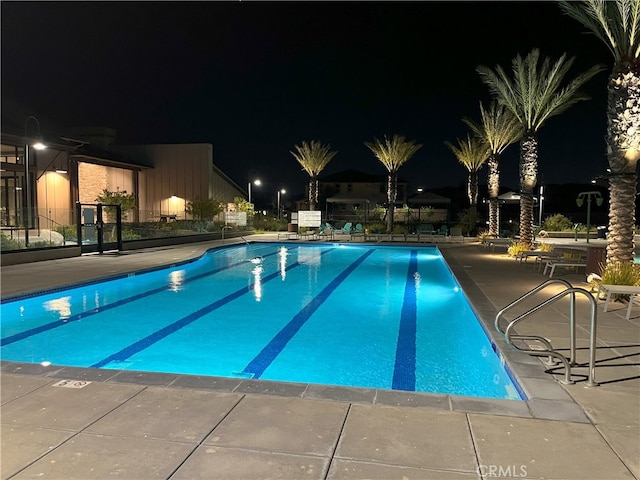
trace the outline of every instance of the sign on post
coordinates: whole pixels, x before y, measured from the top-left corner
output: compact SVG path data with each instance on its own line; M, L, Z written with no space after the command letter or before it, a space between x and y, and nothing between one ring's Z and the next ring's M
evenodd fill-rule
M235 211L233 212L225 212L225 222L235 224L239 226L247 226L247 212L239 212Z
M321 211L298 211L298 227L311 227L315 228L320 227L321 223Z

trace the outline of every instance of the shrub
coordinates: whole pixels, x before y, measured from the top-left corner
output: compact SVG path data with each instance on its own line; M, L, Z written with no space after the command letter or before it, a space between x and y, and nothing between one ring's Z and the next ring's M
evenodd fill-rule
M567 217L561 214L557 214L546 218L542 225L542 230L551 231L569 231L573 230L574 223Z
M525 243L517 242L512 242L510 246L509 245L508 250L507 252L509 256L515 257L526 251L530 251L530 246Z
M100 195L95 198L95 201L99 203L111 205L120 205L121 209L121 214L123 219L127 218L128 211L136 207L135 194L128 194L126 190L120 191L119 189L114 192L104 188ZM114 216L116 212L116 207L105 207L105 211L109 219Z
M538 246L538 249L542 252L552 252L553 250L553 245L548 243L542 242L540 242Z
M141 238L141 236L130 229L123 229L122 232L122 240L136 240Z
M640 264L624 262L612 262L605 265L601 265L602 271L602 283L606 284L635 286L640 284Z
M601 279L601 283L606 284L635 286L640 285L640 264L624 262L612 262L605 265L601 264L600 266L602 270ZM628 295L620 294L612 294L611 298L615 300L621 298L628 298Z
M374 222L369 224L367 228L368 228L370 233L373 234L385 233L386 231L386 224L379 222Z
M257 215L253 217L253 227L255 231L259 230L264 231L287 231L287 219L279 219L268 216L262 215Z
M13 239L4 235L0 235L0 250L4 251L7 250L19 250L25 248L23 242Z
M57 233L60 233L63 237L65 241L77 242L77 230L75 226L56 225L54 229Z
M187 203L185 210L189 214L195 219L201 221L210 221L224 210L224 205L218 200L205 198L203 199L198 196L192 201Z
M477 238L480 243L483 243L495 237L492 235L490 235L488 230L483 230L478 232L477 237Z
M398 223L394 223L392 233L397 234L404 234L406 233L406 229L404 225L405 224Z

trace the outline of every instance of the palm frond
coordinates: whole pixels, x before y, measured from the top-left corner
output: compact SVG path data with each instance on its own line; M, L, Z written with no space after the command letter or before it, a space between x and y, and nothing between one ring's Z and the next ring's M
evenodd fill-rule
M567 59L565 53L552 64L549 58L540 59L540 53L538 49L533 49L526 57L516 56L512 62L512 78L508 77L502 68L498 66L493 70L484 66L479 66L477 70L486 85L499 103L509 109L527 131L537 131L544 123L549 118L563 112L576 103L589 98L578 91L580 87L595 75L604 69L600 66L594 66L571 81L565 86L561 86L574 63L574 58Z
M459 162L466 167L469 172L477 172L487 160L490 154L490 150L487 145L478 138L467 135L466 140L457 139L457 146L445 140L445 145L453 152Z
M640 53L640 0L586 0L572 1L560 0L559 4L562 10L568 15L581 23L601 40L611 52L617 65L626 61L633 62L638 60Z
M390 173L396 173L400 167L410 159L423 145L417 144L413 141L409 141L404 137L397 134L390 138L386 135L382 141L376 138L371 142L363 142L367 146Z
M296 152L290 151L290 152L306 172L312 177L318 176L321 172L337 153L338 152L330 150L330 145L324 145L319 141L313 140L310 142L303 141L301 145L295 145Z
M487 110L480 101L481 124L477 124L469 119L463 117L463 121L480 140L488 145L490 153L500 155L510 145L520 140L523 130L521 123L504 105L500 105L494 99Z

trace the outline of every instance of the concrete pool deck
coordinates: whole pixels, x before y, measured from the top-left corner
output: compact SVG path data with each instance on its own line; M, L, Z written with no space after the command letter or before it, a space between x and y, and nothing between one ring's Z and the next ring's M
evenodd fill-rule
M1 367L1 478L101 479L106 478L154 479L402 479L507 478L604 480L640 478L640 308L633 311L630 320L625 320L626 304L615 302L606 314L598 302L597 357L595 379L601 386L586 387L590 314L586 297L576 296L578 367L572 369L574 385L560 385L565 373L562 367L547 371L539 359L511 350L492 329L496 312L547 279L529 263L521 263L475 243L438 245L488 331L528 396L528 401L490 400L478 398L223 378L34 365L3 361ZM218 241L82 257L3 267L1 274L1 298L187 261L222 243ZM568 301L558 301L521 324L518 333L543 335L568 354ZM584 274L564 270L555 276L587 290ZM547 295L522 304L529 308L564 288L552 284ZM251 241L275 241L278 235L253 235Z

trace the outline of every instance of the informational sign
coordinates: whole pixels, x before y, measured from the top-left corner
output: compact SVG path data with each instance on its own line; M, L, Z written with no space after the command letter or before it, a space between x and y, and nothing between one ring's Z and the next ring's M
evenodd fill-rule
M298 223L299 227L316 227L314 228L320 227L321 223L321 211L298 211Z
M293 224L298 224L298 213L296 212L291 212L290 215L291 215L290 220L291 220L290 223Z
M84 225L86 226L90 226L94 225L94 208L85 208L84 210L83 208L83 213Z
M239 226L247 226L247 216L246 212L225 212L225 219L226 223L230 223L235 224Z

